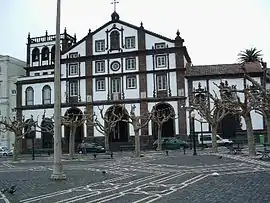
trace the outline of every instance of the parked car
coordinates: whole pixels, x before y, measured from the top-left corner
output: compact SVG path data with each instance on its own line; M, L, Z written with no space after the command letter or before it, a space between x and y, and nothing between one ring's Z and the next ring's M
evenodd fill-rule
M4 149L0 148L0 156L13 156L13 150Z
M173 150L183 148L183 147L188 148L188 143L184 141L174 137L163 137L161 141L162 147L162 149L168 149ZM153 144L153 149L155 149L156 150L158 146L158 140L156 140Z
M78 153L104 153L105 151L104 147L99 145L95 143L82 143L78 145Z
M203 134L203 136L199 135L198 136L199 140L199 144L202 144L202 138L203 140L203 145L208 147L212 146L212 134ZM218 135L216 136L217 138L217 145L220 146L227 146L233 143L233 141L228 139L224 139Z

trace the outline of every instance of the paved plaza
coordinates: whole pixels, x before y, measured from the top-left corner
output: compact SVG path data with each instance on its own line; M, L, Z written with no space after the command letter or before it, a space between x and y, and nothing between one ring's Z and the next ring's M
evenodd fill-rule
M52 163L49 161L42 161L36 162L28 161L15 163L10 161L0 161L0 176L1 188L8 188L15 184L17 188L16 193L1 192L0 203L9 202L20 203L83 203L81 202L96 203L106 202L115 203L148 203L152 202L167 203L213 203L270 202L270 163L268 162L251 159L235 155L218 154L216 155L199 152L197 156L192 156L191 151L184 155L183 152L173 151L167 157L164 153L152 152L144 152L145 156L141 158L132 158L130 153L116 154L114 159L110 159L98 158L95 160L90 156L82 161L64 161L64 166L65 172L68 178L64 181L53 181L49 179L52 172Z

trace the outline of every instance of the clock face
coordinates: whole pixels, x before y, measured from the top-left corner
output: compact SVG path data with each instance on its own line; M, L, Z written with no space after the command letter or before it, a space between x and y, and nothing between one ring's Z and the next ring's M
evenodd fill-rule
M120 68L120 63L118 61L114 61L111 65L111 69L114 71L118 71Z

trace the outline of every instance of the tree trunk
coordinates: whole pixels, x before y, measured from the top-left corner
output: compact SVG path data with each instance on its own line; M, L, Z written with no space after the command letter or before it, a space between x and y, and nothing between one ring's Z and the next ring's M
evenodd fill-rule
M158 143L157 150L160 151L162 150L162 124L161 124L159 125L158 126Z
M105 138L105 144L104 142L105 147L104 145L106 152L109 151L110 151L109 140L109 133L105 133L104 136L105 134L104 140Z
M15 133L15 137L13 151L13 161L17 161L18 159L18 149L19 145L18 147L19 140L17 135Z
M140 157L140 141L139 130L134 130L135 134L135 157Z
M266 125L267 129L267 143L270 143L270 116L266 116L267 122L267 127Z
M250 112L248 115L244 116L244 118L246 125L247 136L248 142L249 152L249 156L255 156L256 154L256 149L254 136L252 122Z
M212 134L212 150L215 154L216 153L218 152L217 139L217 125L216 124L212 124L211 126L212 128L212 132L211 130Z
M72 127L70 127L70 131L69 142L69 157L70 159L74 159L74 154L75 154L74 152L75 148L74 144L75 146L75 140L76 128Z

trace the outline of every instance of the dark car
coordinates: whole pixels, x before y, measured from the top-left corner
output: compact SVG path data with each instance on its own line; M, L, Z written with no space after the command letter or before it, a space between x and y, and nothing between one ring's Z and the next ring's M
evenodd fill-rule
M95 143L82 143L78 145L78 153L104 153L105 151L104 147L99 145Z
M162 146L162 149L169 149L171 150L183 148L188 148L188 143L184 141L174 137L165 137L167 138L162 138L161 142ZM158 144L158 140L156 140L153 144L153 147L156 151Z

